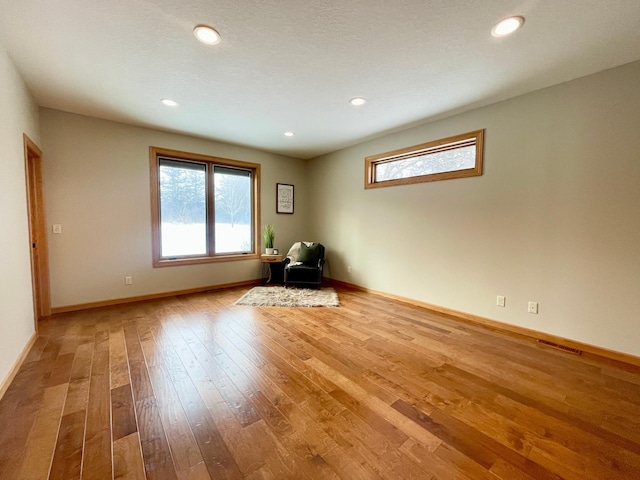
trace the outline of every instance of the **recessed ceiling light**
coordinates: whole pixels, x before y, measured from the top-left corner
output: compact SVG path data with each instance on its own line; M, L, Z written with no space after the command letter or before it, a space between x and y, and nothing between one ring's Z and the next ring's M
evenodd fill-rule
M201 42L208 45L213 45L218 44L221 40L221 36L216 30L211 27L204 25L199 25L194 28L194 34L197 39Z
M354 97L349 101L351 105L356 106L360 106L365 104L366 102L366 100L364 98L360 97Z
M176 107L179 105L176 101L166 98L164 98L160 101L166 106L172 107Z
M284 133L284 136L291 137L292 137L296 134L294 132L288 131Z
M514 17L509 17L503 20L498 23L492 28L491 33L494 37L502 37L510 34L514 32L521 27L524 23L524 18L520 16L512 16Z

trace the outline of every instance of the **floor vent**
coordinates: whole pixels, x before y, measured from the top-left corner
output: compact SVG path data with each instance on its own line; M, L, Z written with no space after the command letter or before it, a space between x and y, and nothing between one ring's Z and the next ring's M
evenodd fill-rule
M581 355L582 351L581 350L570 347L569 347L552 342L544 340L538 339L538 343L547 346L569 353L571 353L577 355Z

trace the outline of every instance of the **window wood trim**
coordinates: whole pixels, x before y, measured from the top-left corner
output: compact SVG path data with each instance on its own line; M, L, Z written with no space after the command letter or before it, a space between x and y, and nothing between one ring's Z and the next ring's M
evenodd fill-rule
M261 182L260 171L260 164L169 149L149 146L150 166L151 222L152 244L152 259L153 267L161 267L235 261L260 258L260 186ZM234 167L251 170L253 174L253 201L252 205L253 245L253 251L244 253L180 257L170 259L161 257L160 221L159 180L159 157L187 161L204 162L214 165ZM212 209L214 193L213 189L207 189L207 205ZM207 217L208 235L212 235L212 228Z
M466 177L479 176L483 174L483 157L484 129L482 129L417 145L366 157L365 162L365 180L364 185L365 189L412 184ZM375 181L375 169L377 165L406 159L430 153L436 153L474 145L476 150L475 167L467 169L396 179L380 181Z

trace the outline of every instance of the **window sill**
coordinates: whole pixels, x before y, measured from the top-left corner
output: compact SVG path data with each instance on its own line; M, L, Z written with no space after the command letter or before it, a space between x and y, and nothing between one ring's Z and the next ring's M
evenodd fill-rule
M162 267L192 265L224 262L248 260L255 260L260 258L260 255L255 253L247 253L245 254L223 255L218 255L214 257L196 257L168 259L162 259L160 260L154 259L153 264L153 268Z

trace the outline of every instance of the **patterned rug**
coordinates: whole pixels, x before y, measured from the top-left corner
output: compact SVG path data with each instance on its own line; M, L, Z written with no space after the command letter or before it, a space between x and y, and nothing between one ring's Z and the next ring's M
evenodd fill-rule
M309 289L288 288L277 286L270 287L254 287L237 301L235 305L262 306L301 307L335 307L339 306L338 296L333 288Z

